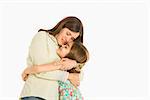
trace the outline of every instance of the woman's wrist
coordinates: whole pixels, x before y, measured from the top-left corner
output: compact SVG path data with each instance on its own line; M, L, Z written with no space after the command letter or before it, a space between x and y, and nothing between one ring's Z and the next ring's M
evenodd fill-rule
M27 67L24 71L25 74L30 74L30 68Z
M36 65L37 66L33 66L29 71L30 74L35 74L40 72L40 66Z
M28 74L34 74L38 72L39 68L37 65L35 66L29 67L25 69L25 73Z

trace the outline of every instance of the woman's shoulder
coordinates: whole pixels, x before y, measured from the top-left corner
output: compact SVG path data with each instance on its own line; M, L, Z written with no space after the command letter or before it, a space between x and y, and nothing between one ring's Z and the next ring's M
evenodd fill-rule
M41 31L40 35L41 34L45 34L46 35L49 42L52 41L50 42L55 42L57 45L57 41L55 37L56 36L54 36L48 32L44 31Z
M39 31L34 35L36 36L47 35L49 33L45 31Z
M33 39L38 38L43 39L48 37L49 35L49 33L45 31L41 31L37 32L34 36Z
M44 31L40 31L36 34L38 35L42 35L49 36L51 38L56 38L51 34L49 34L49 32Z
M37 41L38 40L43 40L46 41L44 40L51 42L57 42L55 37L47 32L45 31L41 31L37 32L33 38L33 40Z
M37 43L38 42L45 41L46 37L47 37L47 33L43 31L40 31L38 32L34 35L32 39L32 43Z

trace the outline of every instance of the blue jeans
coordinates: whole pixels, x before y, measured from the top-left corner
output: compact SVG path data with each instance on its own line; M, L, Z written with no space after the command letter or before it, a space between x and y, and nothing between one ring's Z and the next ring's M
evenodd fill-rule
M24 97L20 99L22 100L46 100L39 97L29 96L31 97Z

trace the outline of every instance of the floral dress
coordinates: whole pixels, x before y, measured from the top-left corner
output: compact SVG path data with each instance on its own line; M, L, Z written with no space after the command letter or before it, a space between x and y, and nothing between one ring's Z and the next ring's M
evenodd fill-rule
M65 81L67 82L58 81L59 87L59 100L83 100L83 98L78 88L76 88L71 84L69 80Z

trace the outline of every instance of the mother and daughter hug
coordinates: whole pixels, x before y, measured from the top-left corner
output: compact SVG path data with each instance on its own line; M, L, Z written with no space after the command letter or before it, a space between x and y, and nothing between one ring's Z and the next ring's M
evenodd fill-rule
M25 83L19 98L21 100L83 100L83 98L78 88L77 87L79 86L82 75L81 70L85 63L88 61L89 57L89 53L85 46L83 44L83 27L82 23L78 18L73 16L69 16L61 20L56 26L49 30L41 29L38 32L33 38L31 44L29 48L29 54L27 60L27 65L28 67L24 70L22 74L22 78L25 82Z

